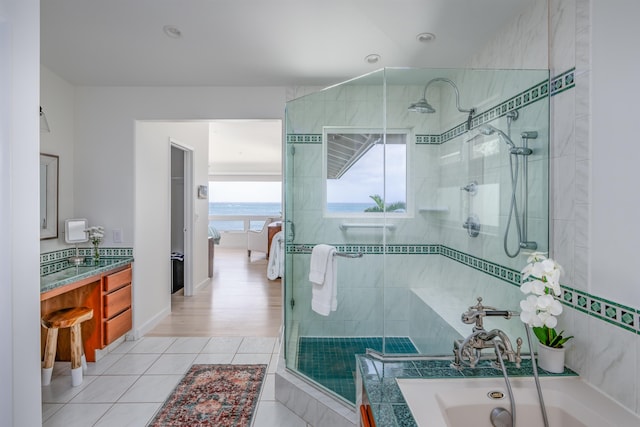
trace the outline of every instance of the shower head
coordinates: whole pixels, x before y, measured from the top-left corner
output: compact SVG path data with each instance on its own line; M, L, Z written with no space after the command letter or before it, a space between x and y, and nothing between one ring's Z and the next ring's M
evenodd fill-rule
M485 135L491 135L495 133L498 133L509 147L513 149L516 147L512 140L504 132L497 128L489 124L486 124L479 127L478 130L479 133ZM472 138L466 141L469 142Z
M459 90L452 80L445 78L438 77L431 80L425 85L422 98L408 107L408 111L422 113L435 113L436 109L426 101L426 95L427 89L432 83L439 82L445 82L452 86L455 92L457 111L469 113L467 120L467 130L471 129L472 117L475 112L475 108L467 109L461 108L459 101Z
M423 98L418 101L414 103L413 103L409 106L408 111L422 113L435 113L435 108L430 105L425 98Z

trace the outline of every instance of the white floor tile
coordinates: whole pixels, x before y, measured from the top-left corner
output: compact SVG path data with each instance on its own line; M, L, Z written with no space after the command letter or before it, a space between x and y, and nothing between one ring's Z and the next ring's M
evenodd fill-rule
M276 341L276 337L245 337L242 342L237 352L240 353L273 353Z
M118 403L111 407L107 412L95 425L95 427L139 427L147 425L160 407L162 403Z
M176 340L176 338L170 337L146 337L142 338L138 344L129 350L128 354L141 353L162 353L173 344Z
M91 426L99 420L113 404L67 404L47 420L43 423L43 427L84 427Z
M211 353L207 354L203 353L197 356L193 363L196 364L230 364L234 358L235 354L231 353L232 354L224 354L220 353L220 354Z
M206 345L201 351L201 353L236 353L241 343L242 343L243 337L212 337Z
M105 370L104 374L109 375L138 375L142 374L159 358L160 354L126 354L106 370Z
M71 376L61 376L52 379L50 385L41 387L42 393L42 403L66 403L68 402L90 384L98 377L90 376L84 376L83 383L78 386L74 387L71 384Z
M260 401L275 401L275 374L268 374L265 379L260 397Z
M130 403L134 402L139 403L158 402L163 403L182 378L184 375L144 375L138 379L120 399L117 403Z
M122 375L114 376L110 376L104 375L97 378L75 397L71 401L71 403L115 403L120 397L140 376L126 376Z
M268 365L270 361L271 357L271 353L251 354L243 354L239 353L235 355L232 364L263 364Z
M114 353L119 354L128 353L130 350L141 342L141 340L134 340L130 341L125 341L110 351L110 353Z
M87 371L86 371L85 375L101 375L110 367L121 358L124 356L121 354L109 353L103 357L97 362L89 362Z
M255 416L253 427L307 427L306 422L279 402L273 401L260 401Z
M145 373L153 375L160 374L185 374L192 364L196 356L195 354L162 354Z
M165 353L199 353L209 341L209 338L205 337L182 337L177 339L173 344L166 349Z
M58 410L64 406L64 404L60 403L52 404L54 403L43 403L42 406L42 415L43 421L45 421L58 411Z

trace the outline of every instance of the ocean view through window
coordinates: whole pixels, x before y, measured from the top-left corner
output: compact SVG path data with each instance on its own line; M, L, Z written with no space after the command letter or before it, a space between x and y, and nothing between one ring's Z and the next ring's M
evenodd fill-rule
M280 181L256 182L233 182L209 182L209 225L214 227L219 231L231 232L235 231L242 232L248 229L260 230L264 224L264 217L282 217L282 185Z

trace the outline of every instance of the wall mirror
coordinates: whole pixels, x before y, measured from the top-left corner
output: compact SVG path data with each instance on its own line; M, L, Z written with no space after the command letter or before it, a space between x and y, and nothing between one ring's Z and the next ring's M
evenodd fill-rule
M40 154L40 219L39 223L41 240L48 239L53 239L58 237L58 179L59 157L55 155L45 154Z

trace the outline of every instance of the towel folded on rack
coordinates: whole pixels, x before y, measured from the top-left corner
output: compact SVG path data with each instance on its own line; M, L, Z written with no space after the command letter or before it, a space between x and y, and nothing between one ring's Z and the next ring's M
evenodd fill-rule
M335 258L336 248L332 246L324 244L315 245L311 254L309 279L312 283L312 309L319 314L326 316L332 311L336 311L337 307L337 262Z

